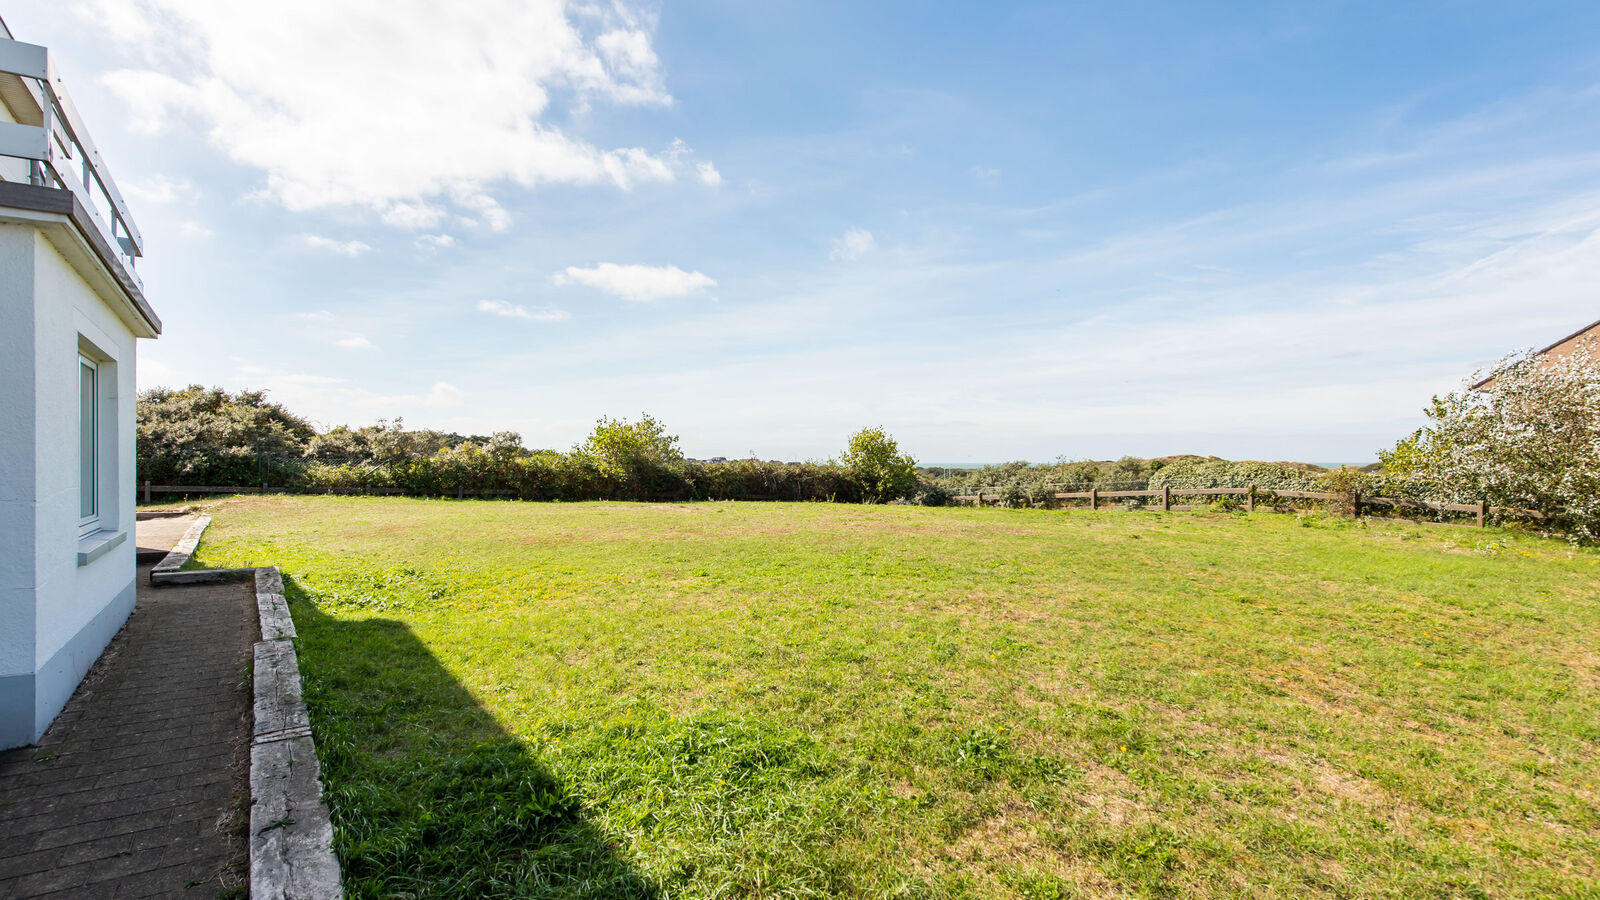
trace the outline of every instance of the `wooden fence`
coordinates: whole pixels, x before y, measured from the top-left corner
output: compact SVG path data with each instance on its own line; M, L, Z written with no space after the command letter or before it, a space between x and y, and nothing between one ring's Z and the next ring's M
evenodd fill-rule
M1091 510L1099 509L1102 501L1122 499L1158 499L1161 511L1187 511L1197 508L1191 504L1174 504L1172 498L1241 497L1246 511L1255 512L1257 499L1270 501L1282 499L1348 503L1352 517L1359 517L1365 507L1379 507L1398 510L1414 509L1473 514L1477 527L1484 528L1490 515L1547 521L1554 516L1536 510L1488 505L1486 501L1468 504L1418 500L1326 492L1248 487L1241 488L1170 488L1135 490L1091 490L1076 492L1052 492L1045 496L1051 501L1087 501ZM156 485L146 480L142 486L143 503L150 504L154 494L197 494L210 493L243 494L264 493L275 489L265 484L256 486ZM399 487L350 487L313 490L300 489L291 492L345 495L404 495L417 493ZM472 497L514 497L518 492L508 490L469 491L459 487L453 493L457 499ZM953 496L953 500L982 506L986 500L999 501L1003 496L998 492L980 491L974 494ZM747 497L748 500L778 500L774 497ZM289 493L288 488L276 488Z
M1380 507L1398 510L1414 509L1473 514L1477 527L1484 528L1490 515L1502 515L1543 520L1551 517L1536 510L1490 506L1485 500L1474 503L1454 503L1363 495L1359 492L1344 494L1328 492L1258 488L1253 485L1241 488L1214 488L1192 489L1164 487L1159 489L1055 492L1046 495L1050 501L1086 500L1091 510L1099 509L1102 500L1131 499L1159 499L1159 508L1164 511L1193 510L1192 504L1173 504L1173 498L1215 497L1241 497L1247 512L1255 512L1257 498L1266 500L1283 499L1348 503L1351 516L1359 517L1365 507ZM987 498L998 501L1001 495L981 491L973 494L955 496L954 500L982 506Z

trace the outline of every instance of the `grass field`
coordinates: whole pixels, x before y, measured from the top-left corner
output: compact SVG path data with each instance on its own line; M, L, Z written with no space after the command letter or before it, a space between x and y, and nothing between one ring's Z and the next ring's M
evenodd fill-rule
M200 556L207 565L280 564L289 582L311 712L351 896L743 897L1456 896L1600 897L1600 554L1509 532L1268 514L1100 513L782 504L554 504L269 497L218 501Z

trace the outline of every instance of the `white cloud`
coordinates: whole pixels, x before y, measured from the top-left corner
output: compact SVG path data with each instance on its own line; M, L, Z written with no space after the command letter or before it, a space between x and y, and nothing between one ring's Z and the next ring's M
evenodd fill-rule
M120 187L123 194L134 201L158 205L169 204L181 198L192 198L198 195L198 191L192 182L185 178L162 175L158 174L145 179L122 183Z
M696 165L696 171L699 178L706 185L712 187L719 187L722 183L723 179L720 173L710 161L701 162Z
M322 250L353 258L368 252L372 249L368 244L357 240L345 241L339 241L324 236L311 234L304 234L300 236L300 241L309 248Z
M453 236L443 233L438 234L424 234L417 237L414 242L415 246L422 249L444 249L457 246L458 242Z
M997 181L1002 172L997 168L993 168L980 165L974 165L972 170L974 177L981 181L992 182Z
M466 392L447 382L437 381L434 385L425 399L426 403L433 406L458 406L467 396Z
M487 225L492 231L506 231L511 223L511 216L494 198L483 192L474 190L457 190L453 195L454 200L459 206L477 213L479 218L462 217L461 221L465 224L473 226Z
M435 227L444 220L447 213L444 209L432 204L420 203L397 202L391 205L383 212L381 217L383 222L392 226L412 230Z
M343 338L337 339L332 342L335 346L346 349L375 349L375 344L366 337L358 335L351 335Z
M610 184L626 189L641 182L674 180L680 165L672 148L657 154L641 147L603 148L569 135L548 120L553 102L569 103L578 112L597 100L622 105L664 106L672 104L652 42L655 22L622 3L575 7L559 0L481 0L461 7L421 0L286 0L270 4L221 4L208 0L98 0L92 18L138 55L138 64L106 74L105 81L126 103L139 130L162 132L176 116L193 121L232 161L261 170L266 179L261 194L294 211L364 206L399 228L436 228L448 212L437 204L443 199L476 212L491 229L509 224L502 209L481 202L493 184Z
M840 237L834 240L830 258L837 260L854 261L876 248L876 242L872 233L865 229L853 227L849 229Z
M580 284L597 288L629 301L644 302L669 297L686 295L718 284L715 280L699 271L687 272L675 266L654 267L634 264L626 265L603 263L591 268L570 267L552 278L557 285Z
M567 311L553 307L538 307L530 309L519 304L513 304L500 300L480 300L476 307L479 311L503 317L524 319L543 322L557 322L569 320L570 315Z
M325 426L337 424L366 424L381 419L404 417L409 427L428 427L427 418L441 410L461 408L471 395L448 381L437 380L425 391L398 393L376 391L364 382L354 383L343 378L248 364L239 367L232 381L247 388L267 390L273 399ZM373 376L372 383L390 386L392 380ZM181 379L169 378L165 381L152 383L179 383ZM146 368L146 361L140 360L141 376Z
M614 76L620 76L620 83L616 86L614 96L622 102L643 103L671 103L663 83L658 58L651 46L651 35L640 24L637 18L630 15L625 27L607 31L594 40L596 48L604 59Z
M214 231L202 223L186 219L178 224L178 230L180 235L187 238L202 239L214 236Z
M325 310L315 311L299 312L294 314L295 318L308 322L319 323L331 322L335 318L331 312Z

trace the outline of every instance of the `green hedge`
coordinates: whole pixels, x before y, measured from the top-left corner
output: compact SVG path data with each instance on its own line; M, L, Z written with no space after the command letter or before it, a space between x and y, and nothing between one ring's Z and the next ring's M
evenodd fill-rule
M591 456L550 452L527 454L494 454L470 442L423 458L386 463L297 461L277 487L315 492L393 489L421 496L496 494L523 500L768 500L860 502L862 490L846 467L827 463L781 463L746 460L712 463L683 460L645 460L619 471L603 469Z

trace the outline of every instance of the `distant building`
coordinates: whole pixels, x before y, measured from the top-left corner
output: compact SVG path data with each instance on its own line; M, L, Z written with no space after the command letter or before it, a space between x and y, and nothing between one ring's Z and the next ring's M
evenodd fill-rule
M1580 342L1586 338L1591 338L1600 342L1600 321L1596 321L1550 345L1534 354L1542 359L1542 365L1549 365L1570 355ZM1472 390L1484 390L1492 387L1495 380L1493 375L1472 385Z
M0 749L36 742L135 606L135 339L156 337L162 328L133 269L143 241L44 48L16 41L0 21L0 380L0 622Z

